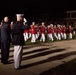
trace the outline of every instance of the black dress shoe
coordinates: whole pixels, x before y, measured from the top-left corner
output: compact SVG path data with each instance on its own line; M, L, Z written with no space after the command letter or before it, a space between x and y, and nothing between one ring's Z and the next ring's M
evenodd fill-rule
M2 60L1 59L1 63L4 63L6 61Z
M19 68L14 68L15 70L19 70Z
M7 61L8 62L3 62L4 65L9 64L11 63Z
M0 62L3 63L3 61Z
M13 69L18 70L22 69L22 67L20 64L19 68L15 68Z

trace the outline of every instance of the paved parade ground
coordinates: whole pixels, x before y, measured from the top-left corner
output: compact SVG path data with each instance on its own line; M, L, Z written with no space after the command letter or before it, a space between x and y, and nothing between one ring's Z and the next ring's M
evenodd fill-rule
M33 45L25 46L23 52L22 64L21 65L23 66L22 69L18 70L15 70L13 64L14 66L13 59L13 48L11 48L10 53L9 62L10 60L11 64L3 65L1 62L1 60L0 61L0 75L43 75L41 74L53 68L55 68L59 66L60 65L62 65L71 61L74 59L76 59L76 40L67 40L69 41L64 41L49 43L45 43L38 45L40 44L36 45ZM0 55L0 60L1 58L1 57ZM50 75L49 73L48 75ZM1 51L0 53L1 54Z

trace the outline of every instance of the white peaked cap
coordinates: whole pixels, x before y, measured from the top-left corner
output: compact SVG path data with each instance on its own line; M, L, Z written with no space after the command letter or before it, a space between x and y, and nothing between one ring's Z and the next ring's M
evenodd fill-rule
M50 27L49 25L48 27Z
M26 24L27 21L24 17L24 21Z
M50 24L50 26L53 26L53 24Z
M60 24L56 25L59 27L60 27Z
M16 14L16 16L22 16L23 18L24 14Z

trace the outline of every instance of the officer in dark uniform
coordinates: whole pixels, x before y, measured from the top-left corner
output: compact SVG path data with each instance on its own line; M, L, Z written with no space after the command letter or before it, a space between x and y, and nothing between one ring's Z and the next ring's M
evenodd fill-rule
M4 22L1 27L1 62L4 64L8 64L9 52L11 39L10 35L11 31L8 17L4 17Z
M12 40L14 47L14 67L17 71L20 67L21 61L23 48L24 42L24 38L23 34L25 29L29 29L30 27L30 26L26 24L24 26L23 21L23 15L25 14L19 14L15 15L17 16L17 22L13 24L12 29Z
M0 50L1 48L1 24L0 26Z

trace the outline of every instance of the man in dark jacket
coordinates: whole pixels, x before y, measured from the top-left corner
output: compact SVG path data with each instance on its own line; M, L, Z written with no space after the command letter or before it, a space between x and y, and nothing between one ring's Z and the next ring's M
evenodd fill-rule
M1 24L0 26L0 50L1 48Z
M20 66L22 55L22 51L24 43L24 36L23 35L24 29L29 29L30 25L29 27L26 23L24 26L23 21L23 14L17 14L17 21L14 25L13 23L12 30L12 40L14 47L14 67L17 71L20 67Z
M4 22L1 27L1 61L3 64L7 64L8 62L9 55L9 51L11 39L10 35L11 31L8 17L4 17Z

